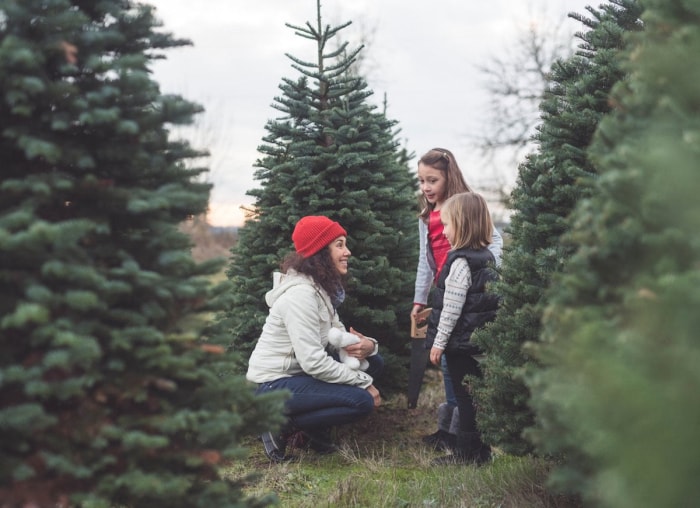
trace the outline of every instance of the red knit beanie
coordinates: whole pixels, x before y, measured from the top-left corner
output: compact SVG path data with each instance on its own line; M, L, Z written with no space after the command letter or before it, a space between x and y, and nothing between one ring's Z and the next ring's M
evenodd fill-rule
M305 216L298 221L293 232L292 237L296 250L302 257L307 258L315 254L328 245L334 240L341 236L347 236L346 230L338 223L324 216Z

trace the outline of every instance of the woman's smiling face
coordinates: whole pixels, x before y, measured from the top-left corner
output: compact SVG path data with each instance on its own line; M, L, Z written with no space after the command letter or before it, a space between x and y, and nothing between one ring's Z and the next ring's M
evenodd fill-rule
M351 255L351 251L348 249L345 236L340 236L330 243L328 247L333 264L337 271L342 275L346 275L348 272L348 260Z

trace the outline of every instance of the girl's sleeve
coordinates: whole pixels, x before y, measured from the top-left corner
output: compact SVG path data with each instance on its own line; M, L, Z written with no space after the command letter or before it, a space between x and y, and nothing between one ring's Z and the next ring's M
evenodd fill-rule
M494 224L492 240L488 247L489 251L494 255L496 266L500 266L503 246L503 239L501 235L497 229Z
M466 299L467 293L472 283L471 276L471 272L467 260L463 258L458 258L452 264L448 275L445 282L445 291L443 301L443 306L438 323L436 336L433 347L444 350L451 335L461 315Z
M427 232L425 224L422 220L418 220L419 230L419 255L416 275L415 288L413 302L415 304L426 305L428 298L434 275L427 261L427 247L426 242Z

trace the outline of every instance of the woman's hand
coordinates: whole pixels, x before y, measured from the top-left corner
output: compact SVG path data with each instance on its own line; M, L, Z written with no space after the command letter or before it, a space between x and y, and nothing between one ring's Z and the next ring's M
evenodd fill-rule
M430 351L430 360L434 365L439 366L443 352L443 350L435 347L432 347Z
M350 327L349 332L360 338L360 342L351 345L344 348L348 355L362 360L373 354L375 349L375 342L367 338L362 334Z
M372 385L370 385L367 389L368 392L372 395L374 402L374 407L376 408L380 406L381 404L381 397L378 390Z

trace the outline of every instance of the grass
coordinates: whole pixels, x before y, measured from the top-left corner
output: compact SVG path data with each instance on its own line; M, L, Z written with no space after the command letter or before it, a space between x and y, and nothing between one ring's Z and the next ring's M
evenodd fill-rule
M423 507L576 508L580 506L575 500L548 492L545 486L550 465L542 459L531 457L512 457L495 450L493 462L484 466L432 466L430 461L443 453L430 450L421 444L421 436L431 433L436 429L435 411L443 396L439 371L428 370L417 408L408 410L405 395L398 395L384 401L381 407L364 422L337 428L335 437L342 449L334 455L320 456L311 451L293 450L299 459L294 463L273 464L265 457L260 442L252 438L246 445L251 449L247 461L229 464L223 470L223 475L238 479L254 474L258 478L246 484L245 494L253 497L276 496L279 506L294 508L348 507Z

